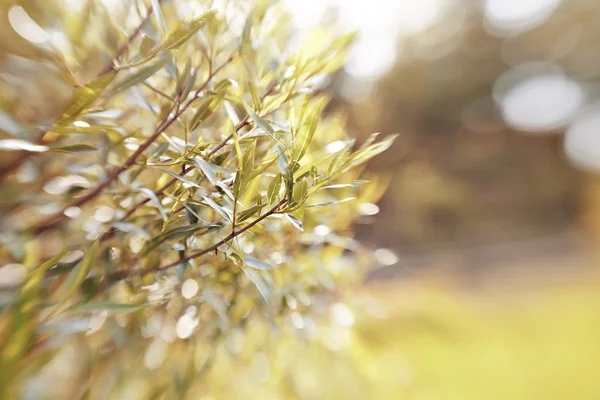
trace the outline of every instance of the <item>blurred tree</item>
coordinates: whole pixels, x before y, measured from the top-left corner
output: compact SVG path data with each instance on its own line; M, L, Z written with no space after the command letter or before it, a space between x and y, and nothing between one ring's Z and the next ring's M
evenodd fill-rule
M407 255L451 248L467 248L473 245L526 239L564 231L576 226L583 206L580 200L584 182L582 173L569 165L563 154L561 129L533 134L505 126L499 107L492 98L495 81L508 69L529 61L551 61L570 75L583 80L600 76L600 63L583 62L590 49L586 44L598 35L598 25L591 26L589 22L600 16L598 8L584 0L565 3L547 22L521 35L505 38L492 35L484 26L479 2L451 2L436 24L418 35L399 40L397 66L376 84L375 91L366 104L352 100L349 105L341 97L337 100L349 108L349 130L354 134L370 130L402 133L396 145L399 150L387 153L370 164L378 172L396 171L390 191L383 197L380 206L383 215L375 224L360 226L361 237L378 245L392 247ZM581 36L572 47L557 53L560 42L569 29L581 30ZM335 82L341 88L349 78L340 73Z

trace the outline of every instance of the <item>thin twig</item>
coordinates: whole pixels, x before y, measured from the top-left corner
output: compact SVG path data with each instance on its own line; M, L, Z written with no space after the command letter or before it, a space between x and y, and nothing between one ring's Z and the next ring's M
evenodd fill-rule
M174 102L177 100L160 90L145 82L142 82L142 86L143 85L151 90L157 94L163 97L172 102Z
M167 270L214 251L224 244L228 242L256 225L266 218L276 213L279 208L288 200L284 198L262 215L244 227L236 231L231 233L226 237L215 244L205 249L195 252L176 261L159 267L152 270L145 270L141 269L131 270L118 270L108 275L109 280L122 279L143 275L149 273L161 272Z

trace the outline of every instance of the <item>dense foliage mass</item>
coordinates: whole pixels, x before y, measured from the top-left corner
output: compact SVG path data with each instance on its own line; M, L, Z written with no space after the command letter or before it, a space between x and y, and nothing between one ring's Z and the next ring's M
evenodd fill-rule
M376 200L381 190L367 183L359 165L389 147L392 138L376 142L376 134L359 147L345 137L341 115L320 118L328 98L319 92L328 74L340 67L352 35L336 37L327 30L317 30L302 42L292 33L278 3L227 1L217 9L211 1L128 1L111 9L94 0L75 6L69 2L34 1L3 5L2 41L0 135L1 246L0 387L7 397L105 398L132 390L145 398L182 398L211 361L217 341L242 336L246 325L257 319L278 323L290 317L298 329L309 323L299 315L320 309L320 300L343 276L352 275L357 244L351 239L349 228L362 203Z

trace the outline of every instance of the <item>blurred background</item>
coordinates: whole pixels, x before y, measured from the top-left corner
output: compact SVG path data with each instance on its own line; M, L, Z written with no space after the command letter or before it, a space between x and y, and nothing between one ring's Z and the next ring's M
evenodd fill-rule
M322 84L335 95L328 111L346 114L348 131L360 141L373 132L401 133L393 147L368 166L389 181L388 191L378 204L365 204L356 228L358 240L372 250L375 264L359 287L332 304L320 343L285 339L269 345L270 349L248 356L243 364L226 357L219 358L207 376L205 400L227 398L376 399L600 399L596 367L600 354L600 297L598 275L600 259L600 40L600 1L590 0L284 0L300 36L314 26L336 24L341 32L360 31L344 69ZM12 30L34 43L35 31L25 29L29 17L14 12L9 17ZM28 85L16 82L14 92L1 94L6 99L31 94L17 90ZM255 327L252 338L259 344L265 327ZM278 378L286 368L292 378L285 382ZM0 115L4 130L10 128L9 120ZM105 0L106 5L117 5L119 0ZM301 318L295 325L299 330L304 326Z
M402 133L392 149L371 163L372 169L388 176L391 184L380 203L365 210L364 224L357 225L359 239L374 249L378 266L369 274L364 290L393 310L391 319L374 327L365 322L366 329L393 344L383 354L397 350L397 398L474 399L599 398L600 387L588 370L600 354L600 346L594 337L600 333L597 290L598 246L600 239L600 186L597 175L600 168L600 53L596 47L600 37L600 3L595 0L449 0L289 1L299 29L334 19L342 29L358 29L360 33L346 67L329 83L336 94L335 106L346 110L351 135L364 139L370 132Z
M427 0L417 2L376 0L366 4L342 1L289 2L299 21L317 23L335 17L344 28L361 30L348 64L331 83L337 94L337 106L344 108L349 116L348 129L360 138L374 131L402 134L394 150L373 162L372 169L390 175L391 185L372 224L359 228L364 241L391 249L400 257L388 271L393 276L436 264L457 267L456 273L476 277L503 265L531 260L542 275L548 275L549 264L565 258L580 266L588 262L589 242L594 233L594 171L600 168L600 138L596 131L600 123L600 105L598 101L599 53L593 48L600 35L600 6L596 1L580 0L467 1ZM577 273L580 269L573 265L560 273Z

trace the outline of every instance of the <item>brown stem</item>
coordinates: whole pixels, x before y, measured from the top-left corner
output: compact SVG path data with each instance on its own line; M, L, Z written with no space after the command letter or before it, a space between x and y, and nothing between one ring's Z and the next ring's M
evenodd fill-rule
M161 122L152 134L122 165L115 170L96 187L86 194L74 200L63 208L62 210L49 218L37 224L30 228L31 233L37 235L51 228L66 217L64 211L70 207L78 207L92 200L102 193L104 189L110 185L119 175L134 165L136 160L164 131L194 102L209 83L212 78L232 60L235 56L231 56L229 59L216 69L196 91L191 99L183 106L169 120L168 116ZM169 115L176 107L175 103L171 108Z
M161 272L167 270L214 251L224 244L228 242L256 225L266 218L276 213L280 206L281 206L288 200L284 198L276 204L270 209L252 222L240 229L234 232L232 232L226 237L215 244L205 249L198 251L169 264L164 265L152 270L145 270L141 269L131 270L118 270L108 275L109 280L114 280L123 279L131 277L143 275L149 273Z

